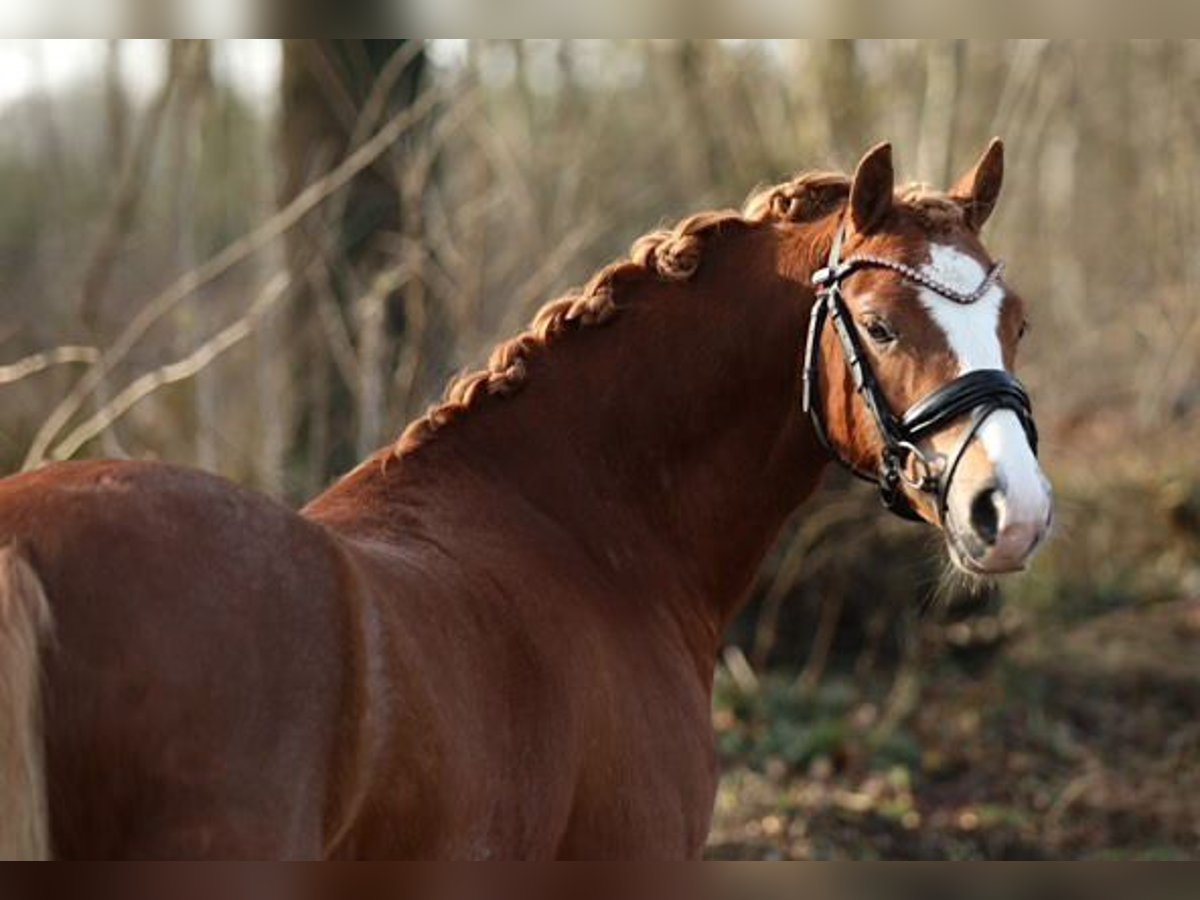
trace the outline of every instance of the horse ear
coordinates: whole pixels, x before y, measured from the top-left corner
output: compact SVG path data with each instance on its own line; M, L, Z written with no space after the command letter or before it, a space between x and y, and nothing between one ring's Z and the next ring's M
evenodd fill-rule
M974 168L962 177L949 194L963 205L968 226L976 231L980 231L993 212L1002 187L1004 171L1004 144L999 138L994 138Z
M856 169L850 193L850 209L852 221L857 232L865 234L878 228L891 209L894 201L894 187L895 179L891 143L882 143L870 150L863 158Z

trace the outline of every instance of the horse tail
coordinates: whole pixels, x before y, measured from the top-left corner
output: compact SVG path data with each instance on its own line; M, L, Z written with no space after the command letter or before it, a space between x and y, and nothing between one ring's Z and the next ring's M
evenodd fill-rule
M36 573L14 546L0 547L0 860L37 860L50 858L49 821L44 765L41 688L41 651L43 640L49 636L52 623L48 601Z

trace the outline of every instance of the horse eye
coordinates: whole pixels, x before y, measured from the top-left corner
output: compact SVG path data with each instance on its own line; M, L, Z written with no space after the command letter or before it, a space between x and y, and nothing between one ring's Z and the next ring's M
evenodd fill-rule
M874 318L863 324L867 334L876 344L885 345L890 344L896 340L896 335L882 319Z
M1031 326L1028 320L1023 320L1018 333L1018 341L1023 340L1030 330Z

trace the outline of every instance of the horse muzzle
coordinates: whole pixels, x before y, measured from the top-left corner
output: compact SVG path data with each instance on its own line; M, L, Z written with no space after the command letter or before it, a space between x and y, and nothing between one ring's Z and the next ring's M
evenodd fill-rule
M981 477L965 477L950 489L944 526L952 560L967 573L983 576L1000 575L1025 569L1050 532L1053 520L1053 501L1051 489L1031 452L1014 459L1010 457L992 461L990 452Z

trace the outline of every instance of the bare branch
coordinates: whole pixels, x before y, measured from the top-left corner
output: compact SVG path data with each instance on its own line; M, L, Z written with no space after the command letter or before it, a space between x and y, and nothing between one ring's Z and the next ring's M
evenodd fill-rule
M371 131L386 112L392 93L407 69L425 51L425 41L421 39L408 39L389 59L374 81L369 94L361 108L351 136L350 147L356 148L370 135Z
M556 280L560 278L567 266L598 238L602 230L602 223L594 218L589 218L564 234L537 268L516 291L510 307L510 317L505 322L502 330L506 333L515 330L520 321L529 319L538 306L545 301Z
M82 346L64 346L33 354L10 364L0 366L0 385L11 384L55 366L67 364L96 363L101 357L101 353L97 348Z
M286 294L290 281L286 274L279 273L270 280L245 316L219 332L184 358L143 375L128 385L93 415L68 434L54 449L51 455L54 460L71 459L83 446L103 433L134 406L160 388L195 376L221 355L250 335L261 316Z
M393 270L385 270L378 275L370 288L355 305L359 333L358 382L356 388L359 412L357 447L360 456L364 456L381 443L387 403L385 368L387 351L385 323L388 299L403 287L411 276L411 268L405 265Z
M769 581L764 585L762 607L758 620L751 657L756 667L765 668L776 641L778 623L785 599L795 588L804 573L813 569L809 564L816 547L838 528L862 518L862 505L853 495L850 499L828 503L808 517L793 537Z
M307 280L316 302L317 320L324 336L336 369L347 387L352 393L356 392L359 379L358 360L349 327L340 309L328 267L322 264L312 267Z

